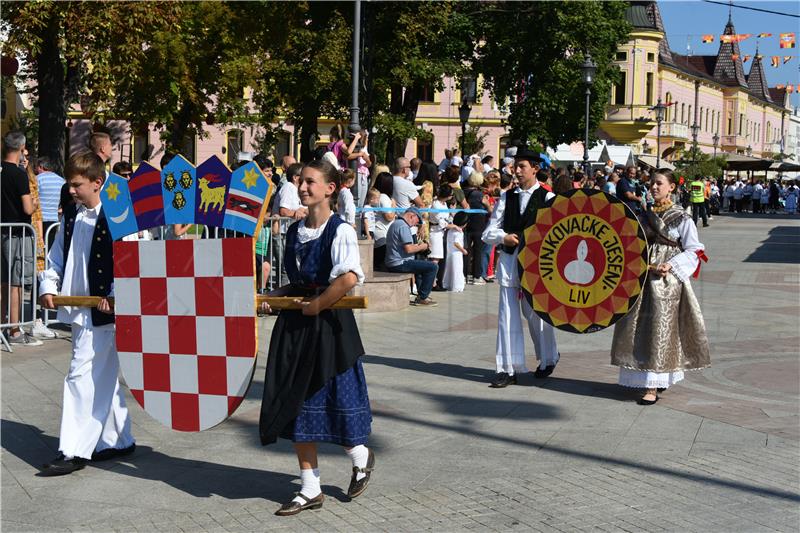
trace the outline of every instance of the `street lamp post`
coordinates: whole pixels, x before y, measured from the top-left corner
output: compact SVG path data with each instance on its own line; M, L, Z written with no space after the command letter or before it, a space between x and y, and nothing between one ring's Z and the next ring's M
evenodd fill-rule
M714 136L712 138L713 145L714 151L714 158L716 158L717 154L717 150L718 144L720 139L718 133L715 132Z
M693 172L696 178L697 174L697 170L696 166L698 145L697 139L700 129L699 125L695 122L691 125L692 139L692 162Z
M661 152L660 148L661 132L661 125L664 119L665 109L666 111L667 106L663 104L660 96L657 103L651 110L655 111L656 115L657 127L657 144L656 148L657 152L657 156L656 167L660 167L660 162Z
M589 138L590 105L591 87L594 81L594 77L597 66L593 61L588 51L585 55L585 59L581 67L583 77L583 81L586 86L585 99L585 125L584 148L583 161L585 174L588 176L590 172L588 146Z
M464 76L461 81L461 104L458 109L461 126L461 136L460 149L462 158L467 157L464 151L465 143L466 129L471 112L471 104L475 103L477 99L477 84L475 78L468 76Z
M466 127L468 123L471 111L471 107L466 101L462 101L462 102L458 109L461 126L460 150L462 155L462 158L465 157L464 146L465 148L465 143Z

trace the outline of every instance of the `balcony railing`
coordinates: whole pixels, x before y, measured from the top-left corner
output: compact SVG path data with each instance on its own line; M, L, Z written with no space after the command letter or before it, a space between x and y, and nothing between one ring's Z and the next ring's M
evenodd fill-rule
M670 122L663 122L661 128L661 133L662 137L668 137L682 139L689 139L689 126L685 124Z

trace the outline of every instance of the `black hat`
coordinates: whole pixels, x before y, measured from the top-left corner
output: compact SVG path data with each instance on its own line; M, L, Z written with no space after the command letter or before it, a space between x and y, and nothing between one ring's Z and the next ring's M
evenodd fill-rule
M525 149L521 150L518 150L514 158L516 160L526 160L532 163L539 164L543 163L543 159L542 159L540 154L530 150Z

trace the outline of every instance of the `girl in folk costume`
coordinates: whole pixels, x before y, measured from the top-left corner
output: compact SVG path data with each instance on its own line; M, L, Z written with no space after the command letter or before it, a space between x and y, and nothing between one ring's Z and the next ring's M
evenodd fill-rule
M658 399L657 392L683 379L685 370L701 369L710 366L709 347L701 309L688 279L699 269L700 259L706 260L703 244L698 241L697 230L690 215L668 199L678 183L669 170L658 170L650 183L655 206L641 218L648 241L650 273L641 295L630 311L615 327L612 344L611 363L620 367L619 384L626 387L645 389L644 396L637 401L642 405L653 405Z
M306 218L292 224L287 231L284 264L291 284L271 293L277 296L314 297L299 310L281 312L276 322L270 343L260 421L261 444L274 443L279 436L293 441L300 467L302 487L295 497L276 512L278 516L294 515L306 509L318 509L323 503L317 459L317 442L330 442L342 445L352 461L353 470L347 496L354 499L366 489L374 463L374 454L365 445L371 430L371 414L364 374L360 359L364 351L352 310L333 310L328 308L356 285L364 281L355 229L331 211L331 202L340 183L340 173L329 163L321 160L310 163L303 168L299 186L300 201L309 210Z

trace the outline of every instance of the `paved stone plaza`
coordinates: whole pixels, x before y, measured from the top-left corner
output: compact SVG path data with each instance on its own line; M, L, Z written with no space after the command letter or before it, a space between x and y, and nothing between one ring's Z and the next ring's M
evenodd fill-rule
M500 530L543 531L797 531L800 526L800 328L800 221L786 217L721 215L699 234L711 260L694 286L703 309L711 343L713 366L670 389L654 407L637 406L634 395L616 386L616 368L609 366L611 330L583 336L557 333L562 359L552 378L540 381L525 375L518 386L497 390L486 387L494 368L497 286L470 287L462 294L437 293L440 307L359 316L359 324L366 349L365 366L374 416L372 443L377 455L376 470L367 493L350 503L344 495L350 476L350 460L335 446L322 446L321 467L325 507L283 519L272 514L299 486L296 460L289 443L261 448L257 430L267 342L273 320L262 320L259 365L247 398L233 418L214 429L197 434L174 433L147 416L128 394L138 448L135 454L120 462L103 463L62 478L37 478L38 466L56 455L63 379L69 362L70 340L62 339L2 355L2 531L418 531Z

